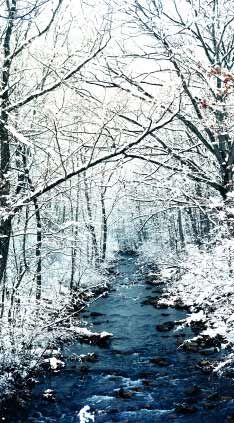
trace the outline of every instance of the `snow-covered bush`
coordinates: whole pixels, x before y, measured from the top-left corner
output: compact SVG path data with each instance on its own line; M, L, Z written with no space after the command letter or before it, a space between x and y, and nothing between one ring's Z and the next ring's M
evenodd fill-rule
M223 335L230 341L234 341L234 319L233 315L234 297L233 289L234 257L234 248L233 241L228 239L223 239L209 249L200 249L194 246L189 247L186 254L180 264L183 269L183 273L180 279L169 284L170 301L179 297L186 304L192 305L196 309L202 309L209 321L209 325L214 331Z

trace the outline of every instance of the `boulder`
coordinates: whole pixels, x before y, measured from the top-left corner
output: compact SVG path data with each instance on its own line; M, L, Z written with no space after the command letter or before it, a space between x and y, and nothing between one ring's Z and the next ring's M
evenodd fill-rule
M71 330L74 331L74 335L78 338L80 342L97 345L100 346L105 346L109 345L109 343L113 335L111 333L105 332L98 333L89 331L87 328L79 328L81 327L74 329Z
M211 410L217 407L218 405L217 403L213 402L204 402L203 405L204 408Z
M52 401L52 402L56 400L56 394L54 390L50 389L46 389L43 393L42 395L43 399L47 400L48 401Z
M164 332L172 330L174 328L175 324L173 321L170 321L166 322L162 324L156 325L156 327L157 331L162 332Z
M99 359L98 358L96 353L89 353L87 354L83 354L79 356L79 361L83 363L84 362L95 362Z
M197 334L198 334L204 330L208 329L207 328L207 325L205 321L203 320L193 320L195 321L191 321L189 325L194 333Z
M222 344L225 340L225 338L221 335L217 334L216 336L212 337L209 335L202 335L195 339L185 341L183 344L183 348L185 351L196 352L204 353L204 355L216 352L220 349Z
M148 305L157 306L159 299L159 297L150 297L146 298L144 301L143 299L142 305Z
M231 369L227 369L224 373L224 376L230 378L234 378L234 369L230 368Z
M157 273L151 273L147 275L146 274L144 278L145 282L146 283L154 286L156 285L160 285L164 283L160 280L159 279L159 274Z
M197 412L197 407L192 405L190 405L186 403L181 403L176 405L175 410L176 412L181 414L188 415L192 414L196 412Z
M160 309L167 309L169 307L168 304L162 301L160 301L156 304L155 308Z
M208 374L212 373L214 368L213 364L210 361L206 360L203 360L199 361L196 365L196 367L200 369L203 373Z
M184 302L180 299L178 299L174 301L174 308L175 308L179 310L186 310L186 311L190 310L190 306L183 303Z
M153 365L157 365L161 367L168 366L169 364L168 360L164 358L160 357L155 357L150 359L150 363L155 364Z
M191 386L191 387L185 390L185 394L189 396L195 396L201 394L202 391L201 388L195 385L196 386Z
M124 399L128 399L132 398L133 394L131 391L125 390L125 389L121 387L121 388L116 391L116 397L119 398Z

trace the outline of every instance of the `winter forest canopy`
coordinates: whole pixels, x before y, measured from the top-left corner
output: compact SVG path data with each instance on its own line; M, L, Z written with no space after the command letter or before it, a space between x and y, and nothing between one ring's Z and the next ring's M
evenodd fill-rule
M234 35L234 3L230 0L100 0L0 0L1 82L0 139L1 151L0 174L0 301L1 330L0 341L3 361L19 360L50 323L51 313L64 309L81 289L97 285L105 279L108 265L118 251L139 251L145 261L154 262L163 268L179 267L183 269L182 279L173 289L190 301L215 302L219 293L225 294L214 313L214 320L229 338L233 337L231 301L227 304L227 296L232 294L234 215L233 171L234 161Z

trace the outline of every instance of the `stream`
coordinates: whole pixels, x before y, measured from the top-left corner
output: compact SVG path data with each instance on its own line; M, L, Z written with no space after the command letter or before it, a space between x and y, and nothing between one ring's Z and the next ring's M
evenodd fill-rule
M80 422L79 411L88 404L95 417L95 422L144 423L151 422L205 423L234 422L230 417L234 412L234 402L230 396L233 392L232 378L218 378L217 376L203 373L197 365L198 361L208 359L199 353L188 353L178 349L179 341L176 329L163 333L156 330L156 325L168 321L184 319L186 312L172 308L158 309L142 303L147 297L158 294L157 288L144 284L137 262L137 257L122 255L117 265L118 275L115 279L114 288L106 298L101 298L91 305L82 315L82 319L87 323L87 327L95 332L107 331L113 333L113 338L109 346L101 347L77 342L64 348L63 354L66 365L59 373L41 377L40 383L33 388L32 399L26 412L12 419L13 423L37 422L63 422L67 423ZM98 358L96 362L84 363L68 360L72 354L85 354L95 352ZM41 396L46 389L53 389L56 394L56 401L48 402ZM193 408L183 412L175 411L175 405L184 403ZM150 361L155 357L165 360L157 364ZM192 336L188 329L184 329L182 332ZM221 394L223 399L216 401ZM214 352L212 359L217 356Z

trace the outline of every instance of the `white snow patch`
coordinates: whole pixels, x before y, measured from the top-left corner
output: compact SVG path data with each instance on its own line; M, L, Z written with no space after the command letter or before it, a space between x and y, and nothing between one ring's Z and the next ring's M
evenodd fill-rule
M60 360L55 357L53 357L49 358L49 360L50 366L52 370L56 370L57 369L65 366L65 363L64 362Z
M79 411L78 415L80 419L80 423L89 423L90 421L93 422L95 421L95 418L94 413L90 412L90 406L86 405Z

